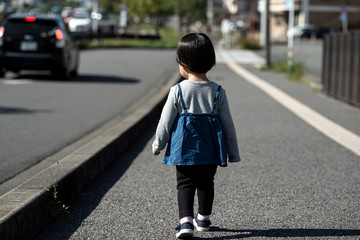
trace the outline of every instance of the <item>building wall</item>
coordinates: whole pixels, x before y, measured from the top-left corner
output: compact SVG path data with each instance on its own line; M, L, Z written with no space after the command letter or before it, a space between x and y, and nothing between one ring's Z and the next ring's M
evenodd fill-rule
M342 31L342 22L340 18L342 11L346 10L347 17L347 21L348 29L351 30L360 29L360 1L356 0L347 0L344 6L342 1L334 0L311 0L309 8L309 23L316 26L329 27L334 29L337 31Z
M338 31L342 31L342 23L339 18L340 18L340 13L334 12L321 12L313 13L315 12L311 13L310 14L309 19L310 23L316 26L327 27L333 28L334 30ZM351 30L360 30L360 13L348 13L348 29Z
M348 5L358 5L359 1L357 0L344 0L346 1L342 0L311 0L311 4L314 5L343 5L341 4L346 3Z
M305 25L309 24L321 27L327 27L332 28L337 31L342 31L343 23L340 19L341 14L344 9L344 1L336 0L294 0L295 18L294 25ZM288 8L286 5L286 0L270 0L270 22L271 36L272 40L277 40L281 41L286 39L286 35L288 27ZM360 29L360 0L346 0L346 4L345 8L346 10L348 30L353 30Z
M270 9L270 17L269 15L270 23L271 39L274 41L282 41L286 40L287 33L288 27L288 7L286 4L286 0L270 0L269 11ZM295 19L294 22L295 25L298 25L298 17L301 4L301 0L294 0Z
M272 39L277 41L281 41L286 39L287 25L287 17L282 13L274 13L270 15L270 25L271 37Z

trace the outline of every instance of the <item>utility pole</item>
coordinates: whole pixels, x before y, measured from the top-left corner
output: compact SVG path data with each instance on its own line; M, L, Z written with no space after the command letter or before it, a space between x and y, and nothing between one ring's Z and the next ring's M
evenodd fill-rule
M342 31L343 33L347 33L348 31L348 19L346 5L343 5L341 8L341 12L340 19L342 23Z
M266 23L266 34L265 32L266 38L266 63L267 67L270 67L271 65L271 55L270 34L270 30L269 15L270 11L269 10L269 4L270 0L266 0L265 5Z
M97 0L92 2L92 12L94 13L92 20L92 32L94 36L97 36L98 34L98 2Z
M253 44L254 40L255 26L255 0L251 0L250 11L250 40Z
M287 61L288 69L290 70L293 66L293 53L294 43L293 39L294 39L293 33L294 23L294 0L287 0L288 2L289 14L288 33L291 33L289 34L288 35L288 52L287 57L288 55Z
M181 33L181 24L180 7L180 1L178 0L174 0L175 2L175 14L176 18L175 29L176 33L179 34Z
M214 0L207 0L207 26L208 32L211 32L212 30L213 24L214 8Z

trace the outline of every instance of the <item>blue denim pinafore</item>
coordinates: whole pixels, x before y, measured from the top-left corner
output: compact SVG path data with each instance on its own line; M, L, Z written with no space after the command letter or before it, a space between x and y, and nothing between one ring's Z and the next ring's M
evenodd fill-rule
M227 156L225 138L222 128L221 121L215 113L216 103L220 92L221 86L218 87L215 98L214 97L211 113L198 114L188 113L187 109L184 102L181 88L179 83L178 85L180 99L184 112L177 116L176 120L173 127L171 136L163 161L164 164L171 165L193 165L216 164L226 168L227 164Z

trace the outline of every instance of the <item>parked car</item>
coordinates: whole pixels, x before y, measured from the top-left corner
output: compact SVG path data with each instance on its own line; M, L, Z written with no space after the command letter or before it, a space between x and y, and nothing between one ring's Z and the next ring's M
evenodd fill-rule
M300 27L299 26L292 28L294 29L290 32L288 32L288 36L294 35L294 38L306 39L313 38L311 39L320 38L325 38L323 37L327 34L330 34L334 32L334 30L330 28L313 26L314 25L310 25L306 26Z
M322 27L317 27L313 28L309 28L305 29L304 30L300 37L303 38L324 38L324 37L326 34L330 34L334 32L334 30L330 28Z
M72 76L77 75L79 64L79 52L75 44L72 40L65 26L61 17L44 15L40 14L35 15L31 15L23 14L13 14L8 17L0 28L0 77L3 77L6 71L12 71L17 72L21 70L50 70L54 76L63 79L68 79Z
M109 14L106 10L100 9L96 12L92 12L91 15L92 21L97 21L97 30L96 35L99 37L115 37L116 35L117 23L116 25L115 21L110 20L110 18Z
M75 12L68 22L68 27L70 32L72 32L72 33L75 38L82 38L91 36L92 30L92 20L90 14L87 12L76 12L75 10Z

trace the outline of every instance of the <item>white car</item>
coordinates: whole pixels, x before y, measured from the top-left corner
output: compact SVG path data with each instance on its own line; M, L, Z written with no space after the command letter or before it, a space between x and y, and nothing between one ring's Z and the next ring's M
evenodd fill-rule
M89 13L87 12L76 12L71 18L69 21L68 25L69 31L75 34L75 36L83 37L88 36L91 34L92 24L92 20Z

